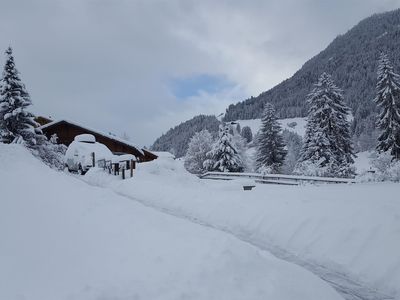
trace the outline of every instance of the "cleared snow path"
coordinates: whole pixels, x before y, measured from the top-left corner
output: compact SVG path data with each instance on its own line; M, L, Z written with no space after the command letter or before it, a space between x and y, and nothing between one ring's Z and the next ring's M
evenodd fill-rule
M390 300L395 299L394 297L376 290L377 289L372 289L350 278L348 275L330 270L324 266L315 264L305 261L281 248L270 245L266 245L263 243L251 238L245 234L241 234L237 232L232 232L230 229L208 223L191 216L179 213L171 209L150 204L146 201L127 195L122 192L114 191L119 195L140 203L145 206L167 214L173 216L216 230L224 232L263 251L268 251L278 258L305 268L313 273L332 286L335 290L339 292L344 299L349 300Z
M347 299L375 299L379 300L392 299L400 299L400 240L398 239L400 230L400 202L396 196L400 193L400 185L392 183L376 184L332 185L287 187L258 185L252 192L244 192L241 181L218 182L204 181L186 172L181 161L169 159L159 159L154 162L139 165L134 178L122 181L118 178L109 176L101 170L92 169L83 179L94 185L108 188L119 194L166 213L226 232L261 249L267 250L278 257L308 269L333 286Z
M308 259L295 255L291 252L283 248L278 246L258 233L256 233L241 225L222 221L217 221L210 216L208 210L200 212L194 206L189 209L186 206L176 205L168 199L172 199L178 195L178 189L182 194L180 198L184 197L190 202L196 200L192 200L193 194L184 194L188 191L180 190L180 186L174 186L173 173L168 179L165 177L160 177L169 188L177 190L169 195L169 190L159 186L160 182L155 182L150 186L146 186L149 182L140 177L146 174L140 174L130 182L126 181L122 182L113 178L110 183L110 177L106 176L102 178L102 173L97 173L94 169L93 172L82 178L87 183L97 186L108 187L116 193L147 206L176 217L188 220L195 223L227 233L262 250L268 251L278 258L298 265L310 271L328 283L340 293L342 297L348 300L385 300L396 299L391 292L387 292L382 289L378 290L370 287L365 283L361 282L345 272L336 270L325 265L312 262ZM156 191L164 197L165 201L151 198ZM180 184L188 185L193 183L186 182ZM202 187L193 185L193 189ZM159 175L153 176L153 181ZM206 192L202 190L197 194ZM218 196L214 194L213 199ZM225 212L229 215L230 212ZM140 191L137 189L141 187Z

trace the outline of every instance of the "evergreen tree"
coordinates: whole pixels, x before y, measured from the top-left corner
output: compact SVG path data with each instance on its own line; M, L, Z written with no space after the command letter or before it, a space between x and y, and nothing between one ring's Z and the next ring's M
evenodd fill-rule
M232 141L232 137L230 133L231 127L225 124L220 125L219 132L219 138L213 146L212 150L207 153L207 159L204 163L204 167L209 171L236 172L242 172L244 168L242 159L237 149L236 150L234 144Z
M394 159L400 160L400 76L393 71L393 68L386 54L382 52L380 59L378 70L377 94L374 101L381 109L379 116L378 127L383 131L378 138L377 150L381 152L391 151L390 152Z
M233 135L231 137L231 143L241 159L243 167L243 171L251 171L252 169L252 162L250 158L247 153L247 143L240 133L240 131L235 131ZM231 124L232 126L235 124ZM236 128L237 130L237 125Z
M208 130L202 130L202 131L195 133L191 139L189 143L187 152L185 158L184 165L187 170L192 173L196 174L200 174L207 170L203 166L207 158L206 155L211 149L213 142L212 136Z
M6 61L0 83L0 140L5 143L20 142L24 141L30 146L36 145L39 141L44 139L44 137L39 129L37 129L38 125L34 120L34 115L26 109L32 104L29 95L19 76L19 73L16 68L15 65L11 47L9 47L6 52Z
M244 126L242 129L241 133L242 137L246 140L247 143L250 143L253 139L253 135L250 127L248 126Z
M309 170L308 175L313 175L336 176L347 177L353 175L354 171L352 167L354 154L350 133L350 125L347 119L349 109L344 103L342 92L334 83L329 74L323 73L320 77L315 87L309 95L307 101L310 107L309 110L308 120L300 162L303 166L299 165L297 169L304 173L304 165L311 166L315 170Z
M237 123L236 130L236 132L240 134L241 132L241 127L239 123Z
M256 165L257 169L265 171L269 173L278 173L280 172L287 153L283 139L280 125L277 120L274 107L271 103L267 103L264 108L263 117L262 115L260 133L258 139Z

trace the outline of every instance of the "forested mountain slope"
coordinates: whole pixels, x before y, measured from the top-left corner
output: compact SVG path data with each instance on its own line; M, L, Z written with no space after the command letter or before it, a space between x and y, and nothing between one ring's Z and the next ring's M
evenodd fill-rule
M265 102L272 102L275 106L280 118L301 117L307 115L307 107L304 100L321 73L326 72L330 73L338 86L344 90L345 100L352 110L354 116L353 129L354 134L366 133L373 129L375 120L376 105L372 101L375 95L377 60L381 51L386 51L394 65L396 72L400 72L400 9L385 13L377 14L365 19L346 33L337 37L327 48L308 61L290 78L271 89L261 94L234 105L229 105L224 118L225 122L240 119L259 119Z
M157 139L151 147L151 150L156 151L168 151L172 153L177 157L181 157L185 155L187 150L188 144L191 138L195 133L200 131L206 128L211 134L215 136L218 131L220 121L214 116L199 115L170 129L167 132Z

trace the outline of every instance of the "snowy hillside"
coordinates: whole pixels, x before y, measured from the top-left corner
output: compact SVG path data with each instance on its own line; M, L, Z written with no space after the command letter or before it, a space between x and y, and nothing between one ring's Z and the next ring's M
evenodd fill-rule
M125 181L115 178L111 179L100 170L92 170L84 178L88 183L109 188L120 194L165 212L227 232L260 248L270 250L277 256L304 266L346 293L354 293L360 296L345 299L393 299L387 295L396 295L400 298L400 244L399 240L400 224L400 203L394 195L400 194L400 185L395 183L305 186L293 187L257 184L256 188L249 192L242 191L242 181L227 182L202 180L185 172L180 161L169 159L161 159L156 161L140 165L134 178ZM157 189L148 187L157 185Z
M304 136L306 128L306 124L307 124L306 118L287 118L285 119L279 119L278 121L280 124L283 130L287 129L288 130L296 133L300 135L300 136ZM256 134L260 128L261 124L261 119L255 119L251 120L240 120L234 121L240 124L241 128L245 126L249 126L251 129L253 134Z
M188 183L188 188L204 185L192 179L175 182L183 173L182 169L170 170L177 167L178 162L171 160L164 164L149 164L132 179L122 182L114 177L93 170L86 179L101 184L114 182L113 187L120 192L126 192L129 197L118 196L114 191L90 186L75 176L53 171L34 158L21 145L0 145L0 179L1 185L0 212L0 299L15 300L24 300L158 299L204 299L208 300L261 299L288 300L299 299L332 300L341 298L329 285L305 269L278 259L269 253L242 241L229 234L160 212L144 206L130 197L143 197L143 202L150 204L165 200L165 207L179 192L175 188ZM199 203L199 199L183 198L190 195L185 188L183 196L176 199L177 203L186 202L194 209ZM171 190L165 190L170 183Z

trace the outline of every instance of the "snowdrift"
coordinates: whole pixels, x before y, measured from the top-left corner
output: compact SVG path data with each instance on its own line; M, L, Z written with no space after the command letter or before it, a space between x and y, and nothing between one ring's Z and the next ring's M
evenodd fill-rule
M25 299L29 300L154 299L228 299L271 299L278 300L307 299L340 299L337 293L323 281L304 269L277 259L265 251L261 251L224 233L161 213L118 195L111 191L90 186L76 177L49 169L19 145L0 145L0 238L0 299L15 300ZM133 182L135 186L145 185L138 193L157 194L156 189L147 180L159 178L164 188L179 179L181 185L193 184L191 177L173 177L184 173L173 161L162 164L148 164L143 178L136 177L124 182L119 181L114 177L93 170L86 178L97 179L97 184L103 184L112 178L116 187L129 187Z
M178 160L160 159L153 162L139 165L134 178L125 181L105 179L102 183L97 182L101 175L94 170L84 178L87 182L109 187L119 194L182 217L191 219L229 232L255 244L303 263L305 262L317 268L322 267L364 283L371 287L400 296L400 197L400 184L388 183L306 186L293 187L270 185L258 185L250 192L243 191L240 182L232 181L228 182L201 180L185 171Z

